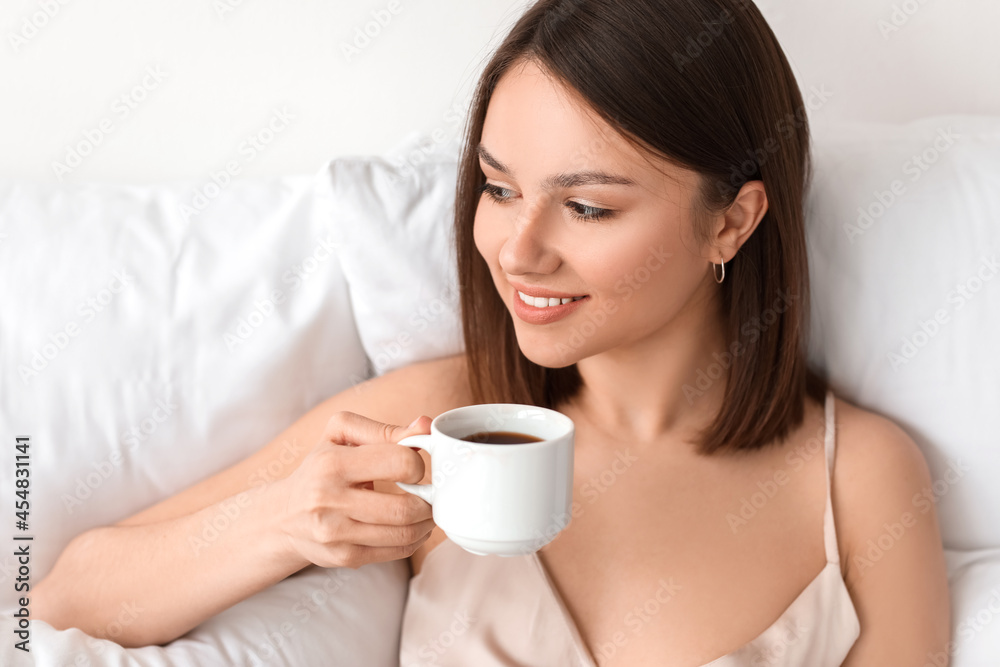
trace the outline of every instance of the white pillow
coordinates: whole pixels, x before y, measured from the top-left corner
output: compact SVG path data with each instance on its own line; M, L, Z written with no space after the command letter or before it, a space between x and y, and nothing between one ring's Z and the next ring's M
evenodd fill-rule
M31 621L31 658L13 648L12 633L8 628L9 612L5 611L2 627L5 641L0 646L0 664L51 667L86 665L126 665L138 667L172 667L192 665L281 665L291 667L313 665L398 667L400 615L405 602L410 569L402 560L369 564L358 569L309 567L214 616L166 647L152 646L126 649L107 639L95 639L75 628L59 632L43 621Z
M267 180L237 180L222 189L193 181L153 186L73 185L55 186L8 179L0 181L0 423L8 446L16 435L31 435L30 533L35 536L31 567L32 582L41 581L71 538L91 527L113 523L176 493L252 454L320 401L369 376L329 221L316 213L315 174ZM331 598L279 653L298 658L312 650L310 660L287 659L290 664L314 664L338 654L351 664L396 664L391 646L365 641L370 633L394 641L409 575L404 562L361 567L355 592ZM296 620L287 601L310 593L313 578L290 578L251 598L168 647L126 652L154 664L182 663L191 650L220 664L262 640L264 633ZM91 652L79 632L57 633L40 621L32 621L36 648L52 646L51 657ZM0 554L0 606L15 607L13 549ZM10 614L3 613L0 663L6 664L11 645ZM13 489L13 464L0 465L0 489ZM3 493L2 506L13 518L13 493ZM196 189L209 196L196 201Z
M932 472L933 488L914 505L919 510L936 500L945 546L954 549L1000 547L1000 358L996 345L1000 326L1000 176L1000 117L944 116L901 125L847 124L814 127L816 172L807 219L813 301L811 350L814 361L828 370L835 389L854 402L892 418L907 430L924 452ZM978 292L961 296L958 285Z
M952 605L952 646L945 648L950 652L952 660L949 667L996 667L1000 662L1000 549L983 549L967 551L945 551ZM943 665L942 655L930 655L927 665Z
M361 340L376 375L416 362L460 353L464 348L459 315L460 306L454 245L453 217L457 170L457 145L436 146L430 139L413 133L398 152L426 156L421 160L395 164L379 157L350 157L331 160L318 187L341 248L340 253Z

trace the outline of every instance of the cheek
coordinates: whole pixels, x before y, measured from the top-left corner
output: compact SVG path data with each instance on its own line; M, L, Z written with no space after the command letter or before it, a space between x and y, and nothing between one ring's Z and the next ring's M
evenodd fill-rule
M694 288L698 275L691 265L690 253L680 251L661 234L643 239L633 238L619 246L609 248L607 243L603 247L600 261L585 262L583 266L591 267L586 275L587 281L601 291L605 299L612 299L626 313L639 309L650 316L672 310L676 301Z

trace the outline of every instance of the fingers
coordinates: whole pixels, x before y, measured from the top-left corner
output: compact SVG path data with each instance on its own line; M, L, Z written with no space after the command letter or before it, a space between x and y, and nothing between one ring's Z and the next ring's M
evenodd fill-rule
M424 478L425 466L423 457L408 447L391 444L369 444L362 447L354 447L342 452L345 462L340 471L341 478L349 485L375 480L394 481L409 483L418 483Z
M435 526L432 518L412 524L399 526L395 525L378 525L355 521L348 523L345 527L345 541L355 545L373 547L403 547L421 542L427 539Z
M347 517L352 520L368 524L402 526L423 522L432 518L432 506L414 494L406 493L393 494L376 492L358 488L345 489L346 499Z
M338 476L349 485L375 480L396 481L407 483L419 483L424 474L424 458L415 449L394 444L411 435L429 432L430 419L422 414L411 426L403 427L376 421L359 414L347 411L335 412L328 422L322 438L323 442L338 445L348 445L337 454L346 455L345 465L338 466Z
M376 547L372 546L355 544L343 549L339 565L355 569L372 562L387 562L410 557L416 550L427 541L429 534L416 543L404 546Z
M356 413L348 411L340 411L333 414L327 424L323 438L335 444L350 445L363 445L375 443L395 443L407 436L429 431L427 419L423 416L419 417L417 423L410 427L406 427L382 423Z

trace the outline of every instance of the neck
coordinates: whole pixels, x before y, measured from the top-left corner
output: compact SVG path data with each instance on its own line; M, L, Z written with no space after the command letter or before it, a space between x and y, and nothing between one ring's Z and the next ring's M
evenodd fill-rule
M720 360L728 347L723 328L723 319L716 299L708 298L699 303L690 302L663 328L640 340L579 361L577 366L583 381L583 387L575 400L586 420L600 431L639 445L666 439L693 442L698 431L708 425L720 410L725 390L727 371Z

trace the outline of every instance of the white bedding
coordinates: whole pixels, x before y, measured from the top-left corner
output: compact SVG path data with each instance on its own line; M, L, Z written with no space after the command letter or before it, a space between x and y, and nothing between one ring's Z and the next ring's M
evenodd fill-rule
M197 214L184 216L198 183L174 183L148 187L101 185L59 187L0 179L0 424L5 445L17 435L31 435L31 582L42 579L71 538L91 527L113 523L247 457L322 400L370 375L357 332L330 220L319 213L312 174L277 179L234 181ZM405 562L371 564L357 570L310 568L236 605L167 646L125 650L111 641L92 639L78 630L56 631L41 620L31 621L31 657L14 648L13 624L15 560L8 536L0 553L0 664L77 665L396 665L399 625L409 572ZM13 467L7 446L0 468L0 507L13 519ZM330 592L307 616L302 604ZM123 599L123 622L136 612ZM252 660L253 652L273 654L262 662Z

